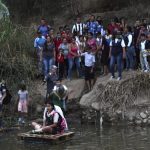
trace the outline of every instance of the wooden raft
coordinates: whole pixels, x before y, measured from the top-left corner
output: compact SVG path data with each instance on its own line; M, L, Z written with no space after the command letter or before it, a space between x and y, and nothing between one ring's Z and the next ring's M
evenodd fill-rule
M28 141L37 141L46 142L50 142L55 144L63 142L72 139L70 138L74 136L74 132L68 132L61 134L52 135L44 134L35 134L27 132L28 133L24 133L18 134L18 138L21 140Z

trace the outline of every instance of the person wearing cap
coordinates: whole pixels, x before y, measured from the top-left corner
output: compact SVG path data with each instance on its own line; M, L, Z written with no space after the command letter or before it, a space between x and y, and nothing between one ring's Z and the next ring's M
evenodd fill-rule
M44 82L48 83L47 84L47 88L46 97L46 100L52 92L57 80L58 80L57 70L57 66L53 65L52 66L52 67L47 76L45 77Z

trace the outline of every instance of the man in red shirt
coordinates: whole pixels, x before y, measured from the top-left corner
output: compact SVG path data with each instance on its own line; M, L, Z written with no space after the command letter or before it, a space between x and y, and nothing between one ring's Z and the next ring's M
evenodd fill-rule
M112 34L116 31L120 31L121 30L120 26L116 23L114 19L112 19L110 24L108 26L108 30L110 33L111 34Z

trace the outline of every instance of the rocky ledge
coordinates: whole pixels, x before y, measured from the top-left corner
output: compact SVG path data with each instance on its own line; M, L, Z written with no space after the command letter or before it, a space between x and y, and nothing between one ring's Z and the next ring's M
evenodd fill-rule
M85 119L91 120L93 121L101 118L101 121L103 121L103 123L108 122L113 124L114 123L118 123L126 121L127 124L143 125L150 124L150 74L146 73L142 73L137 71L132 71L134 72L124 72L123 74L123 78L121 81L113 80L109 80L110 76L109 76L98 78L93 89L90 93L83 95L80 101L80 105L85 108L86 108L84 112L83 113L82 118Z

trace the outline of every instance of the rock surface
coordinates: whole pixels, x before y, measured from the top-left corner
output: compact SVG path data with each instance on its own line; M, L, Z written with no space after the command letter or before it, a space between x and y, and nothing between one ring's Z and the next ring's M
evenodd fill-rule
M85 86L85 82L84 79L76 79L74 80L69 81L65 80L64 79L63 84L67 86L68 88L69 95L68 96L69 101L70 100L74 99L78 99L81 98L81 97L83 94Z
M150 75L146 73L136 72L124 72L123 75L123 79L120 81L113 80L109 80L110 76L102 77L103 78L98 78L94 87L92 91L84 95L83 96L80 101L80 105L85 107L99 111L102 113L107 113L109 117L114 119L115 118L119 120L127 120L136 124L140 124L149 122L150 119L148 118L150 113L150 108L149 110L150 102ZM119 114L117 113L120 112Z

